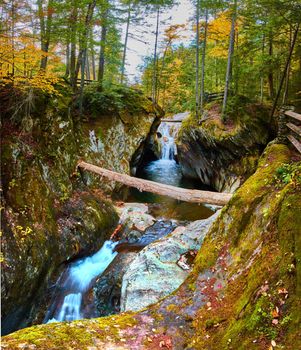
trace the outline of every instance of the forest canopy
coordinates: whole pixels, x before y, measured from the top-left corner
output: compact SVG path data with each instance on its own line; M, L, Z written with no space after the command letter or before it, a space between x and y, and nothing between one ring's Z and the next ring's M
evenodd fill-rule
M58 93L57 85L63 81L68 82L75 93L82 97L85 85L95 80L99 91L118 84L133 86L142 90L169 113L191 110L202 111L208 93L224 92L224 105L229 104L228 97L242 95L261 102L274 102L277 96L277 104L301 104L301 41L298 35L301 13L299 0L238 0L230 1L216 0L192 1L193 14L187 23L163 22L163 15L178 4L172 0L69 0L65 1L55 0L8 0L3 2L0 29L0 77L2 86L12 84L23 92L38 89L50 95ZM152 55L145 55L140 74L133 80L126 73L131 60L131 52L128 46L129 38L142 42L150 41L150 33L152 38ZM149 16L153 20L147 23Z

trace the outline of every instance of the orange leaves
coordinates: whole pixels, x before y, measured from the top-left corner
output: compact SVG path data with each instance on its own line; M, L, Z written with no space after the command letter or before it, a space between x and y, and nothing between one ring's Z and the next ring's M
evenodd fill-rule
M278 318L279 316L279 308L276 306L277 307L273 310L272 310L271 314L273 318Z

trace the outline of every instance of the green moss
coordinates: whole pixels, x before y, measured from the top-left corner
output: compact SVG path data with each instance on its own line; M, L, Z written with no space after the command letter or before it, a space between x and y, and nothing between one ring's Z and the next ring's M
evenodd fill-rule
M9 344L9 348L12 350L20 348L20 344L33 344L38 346L40 350L47 349L86 349L94 344L99 346L100 342L108 341L109 338L114 338L115 342L121 341L125 335L123 331L136 325L137 321L130 313L116 317L108 317L99 319L75 321L71 323L69 322L55 323L44 325L35 326L15 332L14 334L4 337L2 344Z

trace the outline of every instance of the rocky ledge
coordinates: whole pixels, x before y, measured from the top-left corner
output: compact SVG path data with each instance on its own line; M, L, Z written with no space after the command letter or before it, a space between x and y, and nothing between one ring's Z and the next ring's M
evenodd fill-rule
M264 148L270 139L273 132L269 115L269 111L264 105L247 103L244 106L235 117L224 122L221 119L220 106L217 102L207 106L207 110L203 114L200 125L193 114L182 122L182 126L177 139L178 157L184 176L201 180L201 182L214 188L218 191L232 192L236 189L256 170L257 162Z
M94 253L113 231L118 221L117 213L102 191L110 191L117 187L115 183L104 181L96 176L76 173L76 164L80 159L125 173L130 173L130 164L133 158L137 162L143 151L143 146L160 111L144 95L128 91L128 95L134 97L125 101L123 109L115 110L108 115L97 113L93 116L88 113L80 117L75 109L71 109L71 94L66 93L54 99L38 93L29 114L22 114L21 110L13 117L9 114L3 117L1 128L2 205L4 209L1 216L3 230L2 243L3 258L2 267L2 334L43 320L43 315L38 315L40 307L44 310L46 302L42 296L48 295L45 287L53 285L62 264L69 260L82 255Z

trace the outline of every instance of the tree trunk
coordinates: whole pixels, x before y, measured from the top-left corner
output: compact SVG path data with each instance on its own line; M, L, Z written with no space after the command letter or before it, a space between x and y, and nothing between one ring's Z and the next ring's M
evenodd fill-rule
M159 32L160 12L160 5L157 5L157 9L156 28L155 38L154 57L154 66L153 70L152 87L152 98L155 103L158 101L156 101L157 89L157 73L158 57L157 53L158 41Z
M108 9L105 9L102 14L102 26L101 33L100 52L99 59L98 76L98 80L100 88L101 90L102 88L104 76L105 62L105 50L106 46L107 26Z
M222 193L187 189L164 184L148 180L141 179L124 174L114 172L82 161L78 163L77 167L97 174L110 180L120 182L128 186L138 188L140 191L151 192L156 194L168 196L176 199L188 202L199 203L205 203L219 205L224 205L228 203L232 196L232 194L228 193Z
M81 77L80 92L79 105L80 113L82 113L83 93L84 86L85 72L85 67L87 56L87 46L88 36L90 31L90 27L93 15L94 9L96 5L96 0L94 0L90 3L89 3L86 17L85 22L85 26L82 39L82 47L79 56L77 64L78 66L80 63L81 71Z
M84 67L86 63L88 35L90 31L90 27L93 15L94 9L96 5L96 0L94 0L90 3L89 3L85 20L84 27L80 42L80 50L78 56L75 73L75 74L76 81L79 73L79 71L83 65ZM81 80L84 79L81 76ZM85 72L85 69L82 71Z
M159 102L160 93L161 85L161 78L163 75L164 70L165 66L165 60L168 49L171 45L172 43L171 38L167 43L165 48L164 51L162 58L162 65L160 71L161 72L158 72L159 66L157 68L157 86L156 101Z
M226 110L229 91L232 75L232 58L234 50L235 36L235 27L237 12L237 0L235 0L234 5L231 24L230 39L229 43L228 56L227 66L225 84L224 96L223 101L222 112L222 116L225 117L225 114Z
M201 79L200 98L200 110L202 114L203 112L204 100L205 92L204 88L205 78L205 60L206 54L207 36L208 18L208 9L206 9L205 12L205 24L204 37L202 55L202 60Z
M291 59L292 55L294 49L298 34L300 23L298 23L295 29L294 35L292 41L288 57L286 63L285 69L284 70L282 76L277 93L276 98L275 98L271 114L271 117L272 119L277 106L278 100L280 96L282 88L287 71L290 64Z
M199 105L200 101L199 90L199 40L200 22L199 24L200 18L200 2L201 1L197 0L196 7L196 63L195 82L195 110L197 120L199 117Z
M70 38L67 39L66 50L66 64L65 77L68 78L70 74Z
M71 31L70 39L71 43L70 54L70 82L74 92L75 92L77 87L76 83L76 79L77 79L75 72L76 68L76 49L77 29L77 23L78 13L77 4L77 0L73 0L72 3L72 8L70 18L70 33Z
M86 79L90 80L91 79L90 72L90 67L89 58L88 51L86 51Z
M270 31L269 36L269 55L270 59L269 66L270 67L268 75L269 92L269 96L272 101L273 99L275 94L274 90L274 86L273 69L272 65L273 53L273 35Z
M290 63L289 63L287 68L285 82L284 92L283 95L282 104L285 105L287 100L288 92L289 83L290 73ZM292 27L290 24L289 46L289 50L292 44Z
M260 87L260 99L261 103L263 102L264 84L264 79L263 72L261 72ZM262 56L264 56L265 46L265 34L263 31L262 40L262 47L261 52Z
M40 68L44 70L46 70L47 67L48 57L47 55L49 51L50 39L52 27L53 8L52 10L53 3L53 0L49 0L47 6L47 12L46 23L45 21L43 8L42 4L42 0L38 0L38 8L40 24L41 47L41 50L46 53L45 54L41 59Z
M14 55L15 47L15 22L16 18L15 14L16 14L15 8L15 4L14 0L12 0L11 3L11 40L12 58L12 76L14 76L15 70L15 53ZM9 75L10 65L9 63L7 68L8 72L8 76Z
M127 46L129 31L131 15L131 2L130 2L128 7L127 22L126 29L124 46L123 53L122 63L121 72L121 76L120 81L122 85L124 79L125 69L126 56Z
M91 54L91 60L92 72L93 80L96 80L96 69L95 60L94 49L92 49Z

